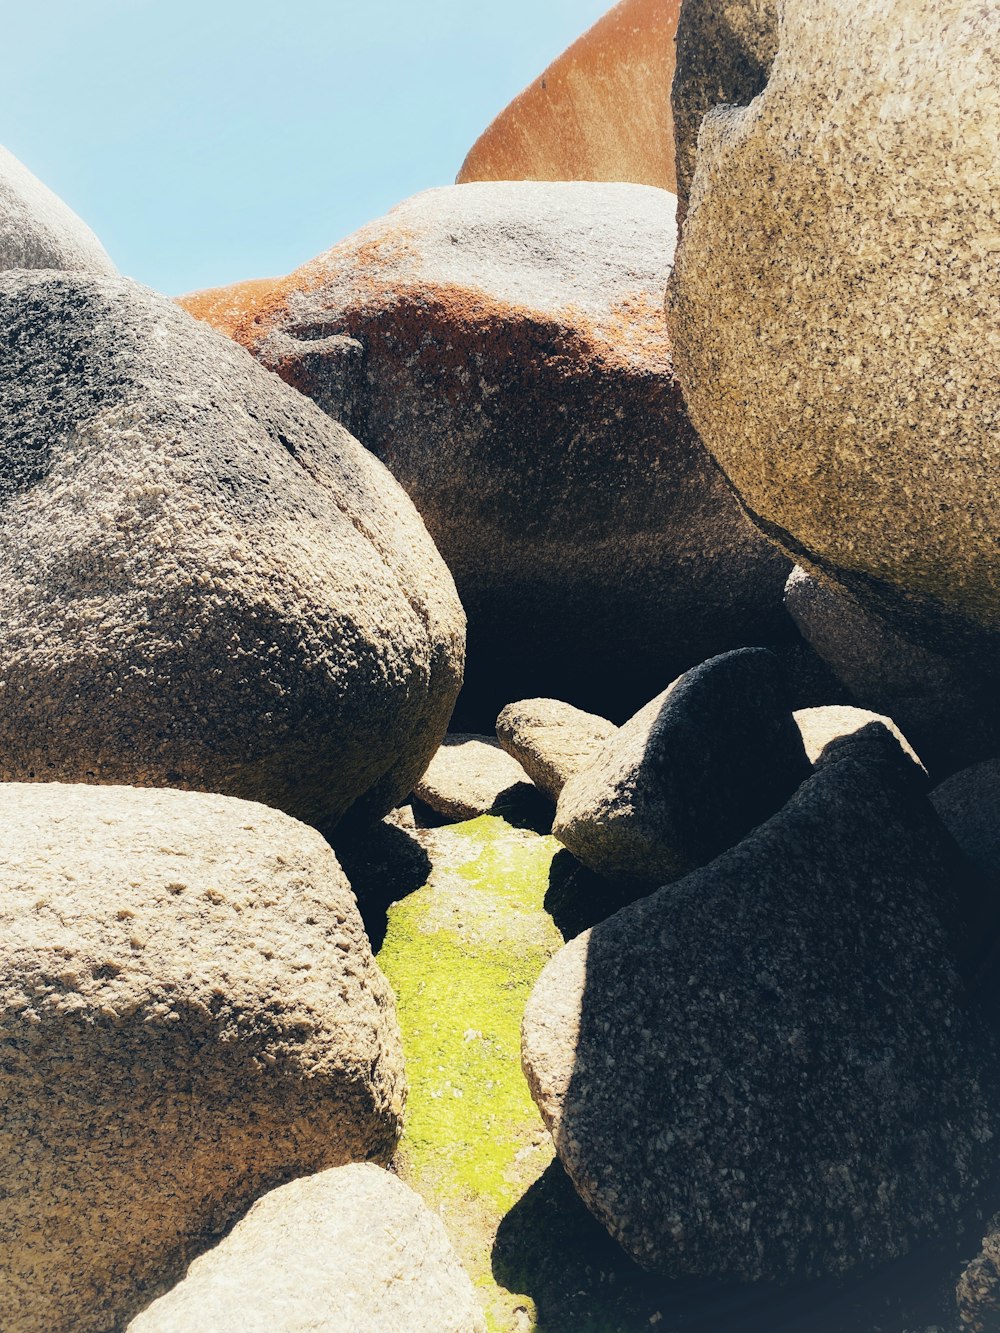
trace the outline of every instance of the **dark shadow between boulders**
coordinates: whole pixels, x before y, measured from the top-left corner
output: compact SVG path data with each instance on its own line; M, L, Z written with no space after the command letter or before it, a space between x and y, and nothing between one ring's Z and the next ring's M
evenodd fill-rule
M555 810L552 801L532 783L526 781L516 783L500 792L489 813L500 817L513 826L543 835L550 833Z
M334 850L357 898L359 910L373 951L376 955L386 937L388 906L427 884L432 864L427 853L415 837L393 824L379 822L365 827L353 827L333 840Z
M644 894L643 890L632 883L617 883L599 876L580 863L568 850L562 849L554 855L550 868L549 885L543 904L557 928L567 942Z

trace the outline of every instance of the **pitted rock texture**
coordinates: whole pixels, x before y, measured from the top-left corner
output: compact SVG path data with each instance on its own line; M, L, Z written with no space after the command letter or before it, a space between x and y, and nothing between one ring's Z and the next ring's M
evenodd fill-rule
M970 1333L996 1333L1000 1326L1000 1215L992 1219L978 1255L969 1263L959 1278L956 1289L956 1299L962 1328Z
M195 1260L180 1284L128 1324L128 1333L334 1333L485 1333L486 1325L471 1283L453 1250L442 1223L415 1192L390 1173L370 1163L344 1166L294 1181L262 1197L217 1248Z
M349 428L390 467L418 507L453 574L469 620L469 663L456 728L488 732L510 698L552 694L621 722L677 673L723 649L780 638L788 624L774 595L789 565L751 528L689 426L674 375L662 308L663 291L672 262L674 200L665 192L635 184L474 183L419 194L267 291L250 289L241 319L235 294L198 294L185 300L188 310L214 320Z
M888 718L864 709L843 705L828 705L798 710L793 715L801 733L807 756L814 765L819 760L825 748L830 742L856 732L873 723L880 723L896 738L904 752L916 763L923 767L919 757L897 726Z
M778 0L727 0L724 5L715 0L684 0L677 23L675 67L670 94L676 161L676 187L679 218L684 219L695 169L698 135L706 113L720 105L746 105L764 88L777 46L778 26Z
M674 42L680 0L621 0L555 61L496 118L471 149L458 175L457 182L522 180L635 182L674 191L673 132L669 99L665 95L674 73Z
M0 146L0 270L17 269L47 269L81 271L97 275L114 276L117 270L100 242L87 225L59 198L6 149Z
M461 682L464 619L452 581L412 504L384 467L349 434L264 370L241 349L147 289L128 281L10 273L0 276L0 564L0 778L77 780L213 790L264 802L327 829L352 805L379 816L406 795L440 743Z
M970 861L986 876L995 883L1000 884L1000 758L993 758L952 775L932 791L930 799L940 818Z
M473 819L495 809L514 789L528 786L528 777L521 765L507 754L493 737L456 733L447 736L413 791L414 796L437 813L451 820Z
M313 830L261 805L210 794L35 783L0 785L0 1024L5 1044L0 1073L0 1326L23 1333L103 1333L136 1312L262 1192L292 1176L367 1158L387 1162L398 1137L405 1091L400 1038L391 991L374 962L351 890L326 842Z
M915 642L837 585L812 577L796 566L786 584L785 605L804 636L859 703L896 719L935 772L946 773L1000 750L1000 663L990 672L988 663L967 652L945 655L933 635L922 644Z
M557 699L529 699L510 704L501 711L496 726L498 740L503 749L517 761L535 785L555 802L569 778L594 759L604 742L616 733L617 727L605 718L582 711Z
M526 1010L522 1051L526 1075L562 1161L586 1203L639 1263L675 1276L779 1280L840 1273L891 1259L952 1224L986 1178L995 1156L987 1058L952 957L950 924L961 874L956 852L923 795L924 778L883 728L874 726L829 746L818 768L779 813L715 862L631 905L571 942L546 966Z
M929 646L951 641L995 665L1000 657L1000 381L994 372L1000 350L1000 282L996 144L1000 114L1000 28L994 8L966 0L781 0L779 45L766 87L748 107L710 111L699 137L696 175L668 299L676 362L693 423L750 510L773 537ZM898 712L892 714L923 753L922 740Z
M776 658L764 649L742 649L708 661L681 676L600 746L590 763L566 782L558 801L552 833L588 868L608 878L654 888L710 861L779 809L810 770L789 702L787 682Z

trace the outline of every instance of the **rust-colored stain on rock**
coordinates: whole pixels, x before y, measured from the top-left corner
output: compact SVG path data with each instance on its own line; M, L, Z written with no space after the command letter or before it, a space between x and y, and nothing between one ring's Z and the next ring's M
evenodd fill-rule
M498 116L471 149L457 177L457 183L488 180L555 180L624 181L676 190L670 93L674 67L674 43L680 0L623 0L586 32Z

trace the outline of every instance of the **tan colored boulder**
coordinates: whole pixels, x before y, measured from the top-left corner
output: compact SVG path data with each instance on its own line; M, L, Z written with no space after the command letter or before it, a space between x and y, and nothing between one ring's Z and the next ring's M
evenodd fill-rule
M375 965L351 890L327 844L316 831L261 805L216 795L60 784L0 784L0 1025L5 1049L0 1071L0 1327L21 1333L103 1333L133 1315L263 1191L291 1177L358 1160L388 1161L399 1133L405 1088L400 1038L391 990Z
M497 738L503 749L519 763L535 786L555 802L569 779L593 760L602 744L619 729L605 718L585 712L557 699L528 699L505 706L497 720Z
M679 375L696 429L766 533L928 646L973 655L996 671L1000 653L1000 377L1000 291L997 140L1000 135L1000 24L995 7L968 0L781 0L778 48L766 86L748 107L716 108L703 121L689 209L670 287L670 318Z
M370 1163L344 1166L291 1182L263 1197L216 1248L196 1260L178 1286L129 1323L128 1333L358 1333L485 1333L485 1321L470 1280L459 1263L441 1221L408 1186L388 1172Z
M880 723L896 738L903 750L914 762L923 767L919 757L896 725L888 718L867 710L847 705L824 705L795 711L794 718L800 731L807 756L812 764L816 764L828 743L858 731L872 723Z
M454 733L445 738L426 771L414 787L413 795L438 814L450 820L472 819L501 807L506 799L516 799L519 789L528 789L528 777L521 765L501 748L497 740L488 736Z
M457 183L489 180L626 181L674 190L673 137L669 91L674 69L674 38L681 0L621 0L555 61L495 119L466 156Z
M411 497L452 573L469 620L467 676L455 729L485 732L510 698L553 695L621 722L691 663L748 642L771 642L792 631L780 602L789 563L753 530L687 423L666 337L661 298L672 261L674 199L666 191L630 184L487 182L431 190L412 198L274 286L270 298L251 290L244 319L235 323L223 295L199 293L184 302L196 314L225 311L225 326L263 362L352 430L389 468Z
M0 274L0 330L7 341L0 374L0 779L92 781L216 791L265 802L327 830L349 809L378 817L407 795L445 733L462 677L465 620L451 577L413 506L383 465L343 429L261 367L238 346L187 315L172 302L130 281L45 273Z

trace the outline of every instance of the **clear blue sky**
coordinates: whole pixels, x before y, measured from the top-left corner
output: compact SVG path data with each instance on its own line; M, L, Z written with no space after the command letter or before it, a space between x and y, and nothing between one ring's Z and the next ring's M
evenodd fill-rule
M407 196L429 186L451 183L468 148L497 112L610 6L613 0L222 0L10 0L3 15L3 77L0 81L0 140L80 213L98 234L122 271L171 294L290 270Z

